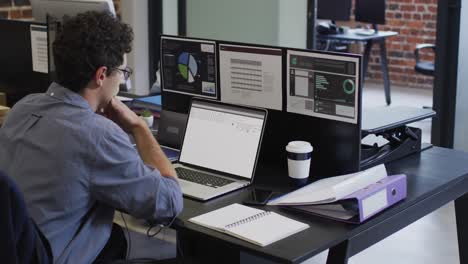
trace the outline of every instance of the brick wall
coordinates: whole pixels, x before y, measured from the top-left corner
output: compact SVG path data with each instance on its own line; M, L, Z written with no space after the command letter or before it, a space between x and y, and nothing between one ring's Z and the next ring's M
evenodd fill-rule
M15 19L24 19L31 20L32 18L32 12L29 0L0 0L0 18Z
M32 20L32 11L31 6L29 0L0 0L0 18ZM113 0L117 14L120 14L120 0Z
M423 43L429 43L434 44L436 37L437 11L437 0L387 0L386 24L378 27L382 30L389 30L399 32L399 35L392 37L387 40L387 53L389 61L390 80L393 85L399 85L407 87L427 88L428 89L433 87L433 77L420 74L414 71L414 63L415 65L414 53L415 45ZM382 82L382 75L380 66L379 45L375 45L373 49L371 58L369 62L369 71L368 77L371 81ZM434 60L433 53L430 51L423 54L422 59L427 60Z

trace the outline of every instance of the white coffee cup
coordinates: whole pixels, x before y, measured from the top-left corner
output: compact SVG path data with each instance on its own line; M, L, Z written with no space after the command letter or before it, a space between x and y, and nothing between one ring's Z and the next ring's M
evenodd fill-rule
M311 156L313 148L309 142L303 141L290 141L286 147L288 163L288 173L291 178L298 184L305 184L308 180L310 168Z

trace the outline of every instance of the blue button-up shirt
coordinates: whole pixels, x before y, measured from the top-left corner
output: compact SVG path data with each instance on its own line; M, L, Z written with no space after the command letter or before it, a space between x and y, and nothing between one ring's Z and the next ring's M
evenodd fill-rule
M112 121L93 112L86 100L78 94L55 83L49 87L47 93L30 95L17 103L9 113L0 131L0 168L16 181L24 195L29 212L49 241L51 246L55 263L90 263L96 258L110 237L115 207L137 217L149 219L169 219L176 216L182 209L183 202L180 187L174 179L162 177L158 171L144 164L125 132Z

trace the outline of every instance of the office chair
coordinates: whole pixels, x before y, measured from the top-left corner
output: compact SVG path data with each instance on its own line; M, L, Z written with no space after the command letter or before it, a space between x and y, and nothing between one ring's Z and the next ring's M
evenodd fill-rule
M435 63L432 61L425 61L420 59L420 55L419 52L424 49L428 49L430 48L435 54L436 50L436 46L433 44L418 44L415 49L414 52L416 63L414 67L415 71L422 74L430 76L434 76L435 74ZM432 109L432 107L428 106L423 106L424 109Z
M415 49L414 52L416 63L414 67L415 71L422 74L430 76L434 76L435 70L435 65L433 61L426 61L420 60L420 51L424 49L428 49L431 48L435 54L436 50L436 46L433 44L418 44Z
M23 196L14 182L4 173L0 171L0 202L1 206L0 221L0 263L24 263L51 264L53 260L50 246L47 240L33 221L28 214Z

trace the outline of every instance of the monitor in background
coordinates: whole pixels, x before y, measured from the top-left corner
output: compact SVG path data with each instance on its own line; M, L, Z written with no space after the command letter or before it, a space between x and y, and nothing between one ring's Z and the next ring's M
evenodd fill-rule
M59 20L62 20L63 16L71 16L88 11L106 11L110 12L115 15L115 9L112 0L31 0L32 11L34 19L39 22L46 22L48 15L52 16Z
M23 97L29 94L34 93L45 92L49 84L49 78L47 72L47 37L45 24L33 23L24 21L6 20L0 19L0 92L6 93L8 106L11 106ZM35 46L34 52L35 64L33 67L33 52L32 45Z
M218 90L217 71L216 42L212 41L166 36L161 36L161 49L162 91L189 95L194 96L210 98L218 98L219 94Z
M48 67L49 77L51 81L57 81L53 53L53 42L55 41L56 35L60 27L64 17L69 17L88 11L107 11L116 16L114 5L112 0L31 0L33 16L36 21L47 23L48 51Z
M322 19L336 21L349 21L351 12L352 0L317 0L317 18Z
M358 124L359 108L359 103L360 65L358 56L350 56L293 50L287 50L287 111L321 118Z
M355 20L361 22L375 24L373 25L380 24L385 24L385 20L386 2L385 0L356 0L355 5Z
M221 101L236 104L241 104L278 110L282 111L282 50L278 48L268 48L251 45L234 45L219 43Z

